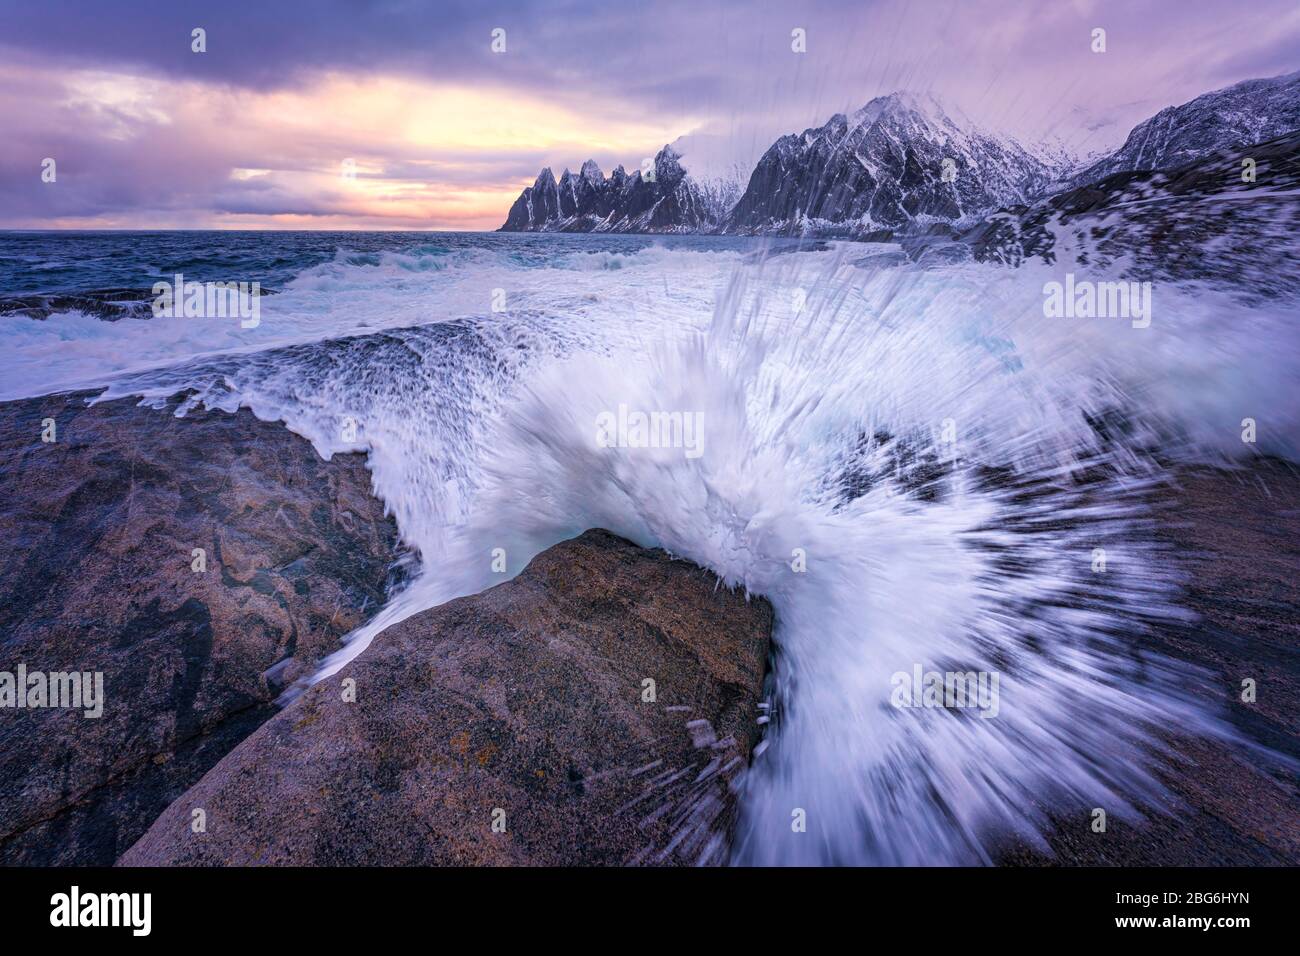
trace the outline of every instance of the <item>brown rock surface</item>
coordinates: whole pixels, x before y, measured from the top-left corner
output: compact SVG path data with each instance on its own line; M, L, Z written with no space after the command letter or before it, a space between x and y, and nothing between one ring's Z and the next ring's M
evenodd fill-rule
M1294 465L1267 458L1237 471L1186 469L1166 502L1169 517L1162 532L1190 577L1183 603L1198 616L1194 622L1161 631L1149 643L1159 653L1188 661L1212 673L1223 697L1217 702L1241 738L1235 743L1190 739L1171 726L1163 736L1170 751L1160 758L1158 775L1169 792L1158 804L1142 806L1143 818L1108 816L1106 834L1091 832L1091 806L1052 809L1051 856L1017 842L999 860L1012 865L1192 866L1300 864L1300 800L1295 769L1300 758L1300 584L1300 477ZM1258 697L1252 704L1241 700L1243 678L1255 679Z
M757 719L773 618L769 603L721 588L712 573L600 531L590 531L538 555L516 579L424 612L382 632L351 664L311 689L241 744L170 808L120 860L123 865L230 864L602 864L717 861L732 818L731 780L746 763L761 731ZM191 832L192 810L205 810L207 833ZM655 701L643 701L643 680L655 680ZM345 680L355 680L355 702L344 701ZM494 810L504 811L504 832L493 832Z
M308 442L278 424L257 421L250 413L192 412L184 419L125 400L86 406L85 395L63 395L0 404L0 671L14 672L21 661L31 671L102 671L106 702L98 720L69 709L0 709L0 864L109 864L139 836L165 807L270 715L278 687L309 668L382 603L396 550L396 527L370 492L370 477L359 454L322 461ZM57 421L57 442L41 442L42 420ZM206 572L191 570L194 548L206 549Z

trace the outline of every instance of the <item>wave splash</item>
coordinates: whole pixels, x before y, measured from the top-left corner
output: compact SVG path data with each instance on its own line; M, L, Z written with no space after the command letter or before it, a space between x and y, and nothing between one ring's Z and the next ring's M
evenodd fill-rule
M1052 325L1031 307L1015 311L1006 283L1024 289L1024 277L1004 279L895 270L848 276L839 262L816 280L800 314L791 315L782 290L808 277L779 266L737 272L708 325L597 354L578 351L526 369L477 441L481 451L461 521L421 544L427 572L322 670L333 673L385 627L408 614L499 582L491 557L502 548L510 575L549 545L596 526L690 559L775 604L778 620L773 727L745 785L737 863L988 863L991 841L1010 831L1034 841L1044 805L1069 794L1124 812L1123 794L1150 795L1160 790L1147 766L1161 726L1214 735L1229 733L1199 691L1201 675L1142 651L1142 632L1177 618L1177 574L1154 533L1154 503L1167 476L1147 448L1195 447L1176 404L1157 410L1138 404L1127 326L1092 330ZM894 674L924 672L996 673L999 702L993 719L949 707L902 709L891 705ZM702 415L704 452L694 459L678 448L604 448L595 423L618 407Z
M1186 703L1176 670L1136 654L1131 630L1170 614L1173 586L1141 516L1141 493L1157 479L1111 465L1084 427L1068 435L1069 410L1034 402L1035 387L984 342L932 321L942 289L918 322L906 322L913 298L927 293L904 280L883 278L875 291L876 333L862 335L834 301L816 309L801 329L768 325L737 282L706 332L632 364L626 356L580 357L539 371L528 382L490 443L472 523L455 566L485 565L489 540L525 555L593 524L689 558L774 603L779 623L775 697L780 721L748 780L736 860L748 863L935 863L986 859L981 834L1000 825L1032 834L1032 808L1054 788L1119 802L1117 793L1152 789L1140 755L1150 726L1172 721L1213 731L1213 720ZM705 451L696 462L671 449L597 448L591 423L620 403L633 408L700 411L705 425ZM988 721L947 709L901 710L890 706L892 675L914 669L1000 673L1000 713ZM1044 414L1059 427L1009 441L994 427ZM950 449L937 442L940 421L962 422L967 436ZM986 396L999 382L1022 397L1005 402L995 423ZM1091 560L1097 547L1109 555L1108 576L1098 581Z
M1176 564L1154 531L1170 458L1223 459L1241 448L1235 422L1256 409L1274 412L1269 441L1285 451L1300 432L1284 392L1297 366L1282 314L1270 315L1196 288L1161 287L1161 309L1148 330L1105 319L1068 322L1043 317L1041 288L1057 272L1029 264L1014 272L970 265L931 270L849 263L841 250L726 263L731 277L710 314L699 315L701 283L718 279L718 263L690 266L700 254L672 252L673 276L653 262L628 284L628 266L580 269L563 277L571 299L594 287L592 307L411 328L269 353L263 359L118 383L113 392L163 396L184 378L220 379L195 400L249 406L312 438L322 452L368 449L376 486L424 563L419 576L321 668L316 680L337 672L389 625L429 607L501 582L550 545L596 526L711 567L727 585L768 597L777 609L771 727L744 785L735 863L989 863L997 840L1011 832L1034 841L1046 806L1069 796L1125 813L1125 799L1158 793L1149 758L1161 728L1228 736L1201 675L1144 651L1143 634L1180 618ZM674 447L605 447L596 423L619 408L700 415L703 443L698 457ZM996 674L996 715L953 706L894 707L899 673ZM661 314L619 307L618 288L664 304ZM365 427L350 443L337 437L338 415L351 411ZM1246 352L1274 337L1249 378L1240 375ZM1250 321L1256 342L1227 333L1235 321Z

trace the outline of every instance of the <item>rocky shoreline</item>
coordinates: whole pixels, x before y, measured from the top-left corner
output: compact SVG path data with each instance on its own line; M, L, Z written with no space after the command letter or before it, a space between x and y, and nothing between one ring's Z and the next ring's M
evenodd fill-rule
M1165 628L1142 643L1145 649L1189 663L1209 673L1225 717L1239 738L1232 743L1191 738L1170 727L1161 735L1166 751L1156 759L1156 774L1168 791L1156 804L1138 806L1139 816L1109 812L1106 833L1092 831L1092 805L1051 809L1046 848L1013 841L997 861L1006 865L1164 866L1300 865L1300 798L1296 772L1300 765L1300 590L1294 574L1300 552L1300 472L1289 462L1259 457L1252 465L1233 471L1207 468L1184 470L1166 502L1170 519L1161 530L1189 577L1182 604L1196 616L1181 626ZM1245 679L1254 680L1254 701L1242 700Z
M0 671L103 673L106 701L101 718L55 707L7 710L0 730L0 864L223 863L690 863L721 860L734 813L733 783L758 740L760 699L773 623L768 603L721 588L709 572L596 530L550 549L509 583L416 616L390 629L350 666L279 713L275 696L338 647L339 639L380 607L401 574L403 555L395 524L373 495L362 455L337 455L327 462L283 425L217 411L152 409L124 399L88 405L92 392L0 404L0 446L6 454L0 513ZM191 826L194 803L206 807L201 839ZM505 810L504 834L491 828L497 807ZM354 679L356 696L345 703L340 687Z
M171 806L121 860L122 865L592 865L717 863L724 859L735 805L731 787L760 737L759 708L773 619L768 602L720 587L711 573L601 531L591 531L542 552L517 577L489 590L430 609L384 631L358 658L259 729ZM192 832L195 811L206 814L206 832Z
M725 863L739 777L760 739L761 702L774 618L767 601L719 588L712 573L596 529L547 550L509 582L415 615L388 629L355 660L281 711L273 701L379 607L399 580L404 556L394 522L373 495L362 455L321 460L309 442L248 412L192 411L184 418L123 399L88 406L86 392L0 404L0 443L9 464L0 474L0 669L99 671L105 675L106 703L100 719L56 707L0 713L0 863L12 865L670 864ZM994 857L1002 865L1294 865L1300 861L1300 800L1290 759L1300 761L1296 561L1300 527L1300 477L1290 463L1261 458L1247 468L1185 470L1165 502L1172 517L1161 530L1189 577L1184 602L1197 618L1144 639L1151 651L1188 661L1210 674L1242 746L1188 739L1169 727L1158 767L1169 798L1137 816L1113 813L1107 833L1093 833L1089 806L1041 808L1054 824L1041 845L1009 840ZM1259 687L1256 701L1241 700L1241 680L1250 677ZM52 419L55 441L41 441Z
M102 672L107 700L100 719L57 708L8 710L0 714L0 864L111 864L175 798L271 715L278 690L336 647L339 639L382 605L401 554L395 523L370 493L370 476L359 454L322 461L307 441L250 413L192 412L184 419L125 400L86 405L88 393L0 404L0 542L0 670Z

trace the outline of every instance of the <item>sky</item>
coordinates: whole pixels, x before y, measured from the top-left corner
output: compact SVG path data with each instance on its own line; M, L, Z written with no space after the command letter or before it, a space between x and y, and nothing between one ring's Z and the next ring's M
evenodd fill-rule
M812 2L713 0L622 2L410 0L0 0L0 228L496 229L520 191L547 165L559 173L593 157L607 174L618 163L632 170L667 143L675 143L693 175L745 174L772 141L899 89L933 93L985 127L1030 142L1055 139L1082 155L1116 147L1134 124L1162 108L1242 80L1300 69L1300 6L1292 0L860 0ZM1091 51L1095 28L1106 30L1106 52ZM193 51L195 28L204 30L205 52ZM805 53L792 50L794 30L803 30ZM54 159L54 182L42 179L46 159Z

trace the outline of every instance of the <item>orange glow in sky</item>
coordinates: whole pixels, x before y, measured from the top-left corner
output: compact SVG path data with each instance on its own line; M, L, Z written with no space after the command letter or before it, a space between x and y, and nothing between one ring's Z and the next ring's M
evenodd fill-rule
M646 119L573 95L562 102L502 87L466 87L394 76L319 75L302 87L265 92L203 83L166 81L103 71L78 71L42 76L61 121L113 148L145 180L153 169L182 164L229 184L212 209L150 209L147 188L130 216L66 216L30 224L39 227L117 227L494 229L503 222L510 205L543 165L575 168L592 155L633 167L693 125L690 116ZM61 180L102 173L104 160L82 166L64 150Z

